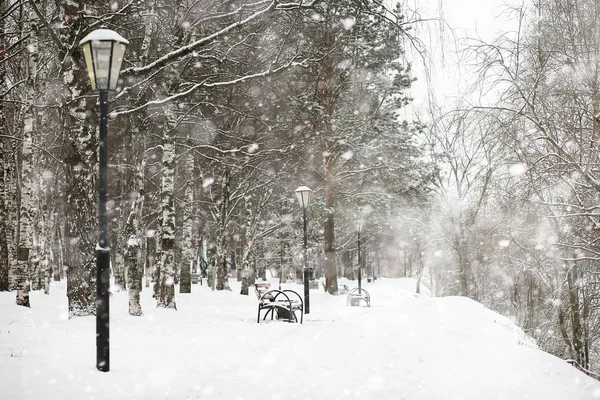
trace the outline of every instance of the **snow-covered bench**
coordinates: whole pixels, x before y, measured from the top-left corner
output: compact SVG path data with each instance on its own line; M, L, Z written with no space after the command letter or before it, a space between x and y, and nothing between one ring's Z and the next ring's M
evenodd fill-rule
M289 322L298 322L297 312L300 312L300 323L303 323L303 317L304 311L302 298L298 293L292 290L286 290L270 289L270 283L255 283L254 285L258 300L258 310L257 323L260 323L261 311L265 310L263 320L265 320L270 313L272 321L275 318L279 320L286 320Z
M347 294L347 305L354 306L360 306L362 302L366 303L367 307L370 307L370 295L365 289L353 288Z

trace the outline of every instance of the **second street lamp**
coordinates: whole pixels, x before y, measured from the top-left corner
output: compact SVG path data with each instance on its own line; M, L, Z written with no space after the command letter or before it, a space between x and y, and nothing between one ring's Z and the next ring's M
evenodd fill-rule
M110 371L109 342L109 316L110 312L109 303L110 263L106 206L107 196L107 163L108 159L107 130L108 106L108 92L116 90L120 71L126 47L129 42L114 31L102 27L90 33L80 41L92 89L99 94L100 113L99 134L99 179L98 183L99 199L99 238L96 250L97 280L96 287L97 291L96 310L96 341L97 357L96 366L99 371L106 372Z
M309 287L309 273L307 257L307 212L310 201L310 197L312 190L306 186L300 186L295 191L300 205L303 211L303 229L304 235L303 258L303 273L304 295L304 308L305 306L304 314L310 314Z

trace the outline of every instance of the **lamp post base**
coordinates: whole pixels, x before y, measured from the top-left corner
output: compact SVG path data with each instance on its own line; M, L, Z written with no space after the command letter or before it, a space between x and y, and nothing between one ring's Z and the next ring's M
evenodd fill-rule
M310 292L309 279L309 275L310 275L309 271L306 267L303 272L304 276L304 305L305 309L304 313L309 315L310 311L310 297L309 290Z

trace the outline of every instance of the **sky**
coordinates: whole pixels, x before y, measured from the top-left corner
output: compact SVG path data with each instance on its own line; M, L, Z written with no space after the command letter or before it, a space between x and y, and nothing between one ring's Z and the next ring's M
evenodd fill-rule
M144 288L141 298L144 316L134 317L127 315L127 293L115 291L111 298L111 371L102 373L95 369L95 317L68 318L65 282L53 282L49 297L38 291L31 293L32 309L14 305L14 293L0 292L0 398L10 400L48 399L101 400L137 399L300 400L373 399L386 400L600 400L600 384L572 367L565 361L537 349L535 343L508 319L467 298L461 297L432 298L426 294L416 295L414 279L383 279L362 285L371 294L371 307L349 307L344 296L331 296L320 290L311 290L311 311L300 325L269 319L257 324L257 299L253 292L248 296L239 295L239 283L230 281L233 291L212 291L204 285L193 285L191 294L177 294L177 310L157 309L149 288ZM286 288L302 293L302 285L285 284ZM356 281L343 281L351 287L357 287ZM272 286L277 287L277 279L271 279Z
M425 45L425 54L421 55L413 48L407 47L407 58L412 61L413 74L417 79L410 90L414 100L413 109L420 113L432 95L437 104L447 107L451 106L457 98L464 94L475 78L470 62L464 51L467 44L467 38L476 38L491 43L500 33L515 30L515 21L508 16L507 9L508 0L405 0L405 9L414 10L417 14L408 14L409 19L419 15L426 21L415 25L415 34ZM426 70L430 72L430 84L427 83Z

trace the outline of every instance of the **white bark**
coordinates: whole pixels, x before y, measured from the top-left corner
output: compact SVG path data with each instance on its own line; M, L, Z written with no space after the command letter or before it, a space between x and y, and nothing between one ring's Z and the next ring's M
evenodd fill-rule
M183 205L182 222L183 239L182 244L182 256L180 268L180 293L191 293L191 270L194 260L193 235L194 220L193 215L194 192L192 179L186 179L184 194L184 198L185 204ZM194 153L189 151L185 158L184 177L189 178L194 168Z
M158 266L159 274L159 295L157 299L157 306L160 307L176 309L174 284L175 272L174 258L175 238L175 231L174 186L175 164L175 147L174 142L176 131L175 105L171 104L165 109L165 118L163 130L163 165L161 189L161 201L160 205L161 219L161 230L159 238L161 245L160 261Z
M216 278L214 283L216 290L221 290L228 289L228 269L227 260L226 233L228 223L229 201L230 172L226 170L223 177L223 185L221 199L221 203L219 207L220 212L219 217L219 227L217 241L215 269Z
M27 69L26 98L24 106L24 120L21 163L21 202L19 212L19 237L17 255L16 287L17 285L16 304L23 306L30 307L29 292L30 283L28 274L31 261L35 256L34 241L35 206L35 184L33 174L33 132L35 128L35 110L33 104L35 96L35 82L37 70L38 58L38 19L36 14L31 12L28 19L30 30L27 58Z
M141 252L141 245L143 238L140 225L140 220L144 197L143 193L144 189L143 185L145 162L143 162L137 166L136 175L134 186L135 194L125 229L125 234L127 238L126 249L124 257L124 266L127 271L127 281L129 301L129 314L133 316L139 316L143 314L140 302L140 293L142 289L141 283L143 271L143 266Z
M4 196L7 213L7 227L6 234L8 252L9 272L9 290L17 290L17 255L19 222L19 200L17 174L17 168L15 156L16 152L16 146L14 142L9 156L6 158L5 191Z
M98 242L98 192L96 183L98 160L98 127L99 113L93 106L97 99L89 96L82 96L89 94L90 83L84 65L84 60L78 48L60 50L58 55L60 59L69 60L63 64L61 92L64 98L63 117L63 127L64 133L63 154L67 205L64 235L64 252L67 275L67 292L69 317L95 315L96 311L96 249ZM83 26L83 20L79 18L63 22L60 32L62 43L74 43L78 39L78 35ZM85 4L74 2L59 2L59 15L80 15Z

